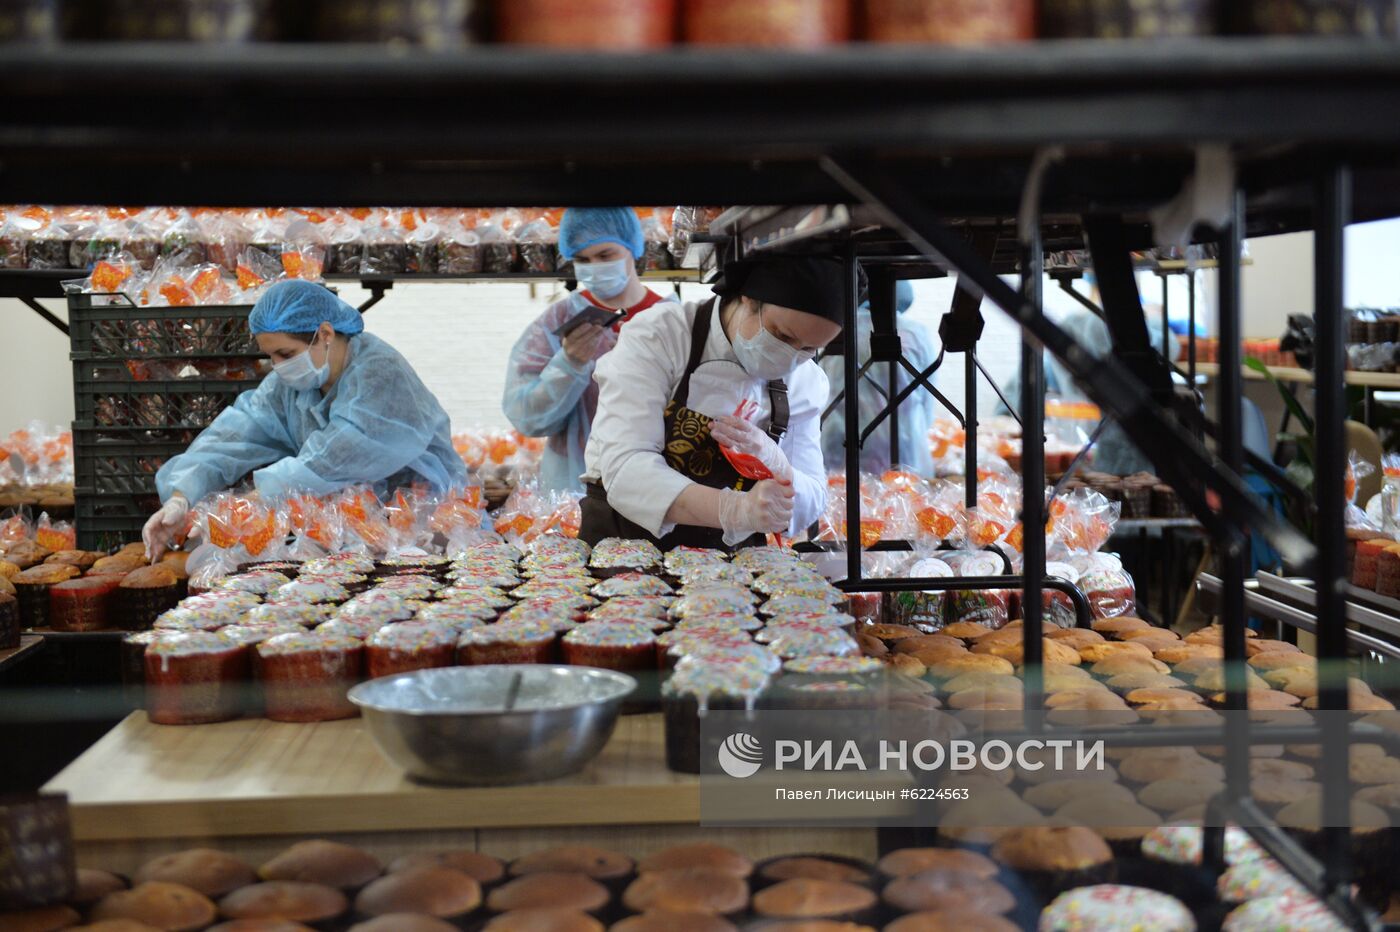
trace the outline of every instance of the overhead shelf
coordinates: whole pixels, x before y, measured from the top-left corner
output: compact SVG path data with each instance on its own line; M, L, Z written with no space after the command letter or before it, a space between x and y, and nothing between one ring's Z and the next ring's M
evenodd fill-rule
M1389 184L1400 147L1400 55L1391 43L1319 39L1205 39L1144 42L1047 42L978 50L860 45L813 53L681 49L653 54L590 54L497 47L448 52L371 47L78 44L1 51L0 201L174 203L357 203L523 205L634 203L844 203L850 195L817 164L820 156L844 153L907 173L918 191L950 216L1016 215L1029 154L1050 143L1081 148L1080 157L1051 171L1045 187L1045 212L1141 211L1175 193L1193 165L1192 143L1219 140L1237 146L1246 189L1274 191L1251 206L1252 233L1295 228L1311 221L1303 192L1286 192L1311 177L1310 147L1327 145L1355 152L1361 218L1400 213L1400 185ZM95 106L91 89L114 84L122 89L122 107ZM594 104L586 112L558 106L561 85ZM1131 162L1106 156L1104 143L1134 150Z

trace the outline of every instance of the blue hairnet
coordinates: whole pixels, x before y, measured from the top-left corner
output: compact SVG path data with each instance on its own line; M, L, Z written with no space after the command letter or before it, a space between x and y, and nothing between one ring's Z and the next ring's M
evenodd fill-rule
M645 255L645 243L641 223L634 210L627 207L609 208L570 208L564 213L559 232L559 250L564 259L571 260L581 251L605 242L618 243L629 250L638 261Z
M360 334L364 329L363 319L359 311L339 298L323 286L300 280L289 280L272 285L255 305L249 317L249 326L252 334L271 333L310 333L316 331L323 322L330 322L337 333L349 335Z

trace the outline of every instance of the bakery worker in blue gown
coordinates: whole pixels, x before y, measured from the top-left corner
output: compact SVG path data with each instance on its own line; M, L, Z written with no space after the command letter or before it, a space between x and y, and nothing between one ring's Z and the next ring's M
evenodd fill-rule
M186 452L170 459L157 473L156 486L164 506L146 523L143 534L149 556L156 560L184 525L191 506L210 494L228 488L250 473L256 490L263 498L278 499L297 494L327 495L351 485L368 484L381 494L401 486L422 485L440 493L467 483L467 469L452 445L449 417L406 360L390 344L365 331L360 312L320 285L294 279L273 285L254 306L248 323L261 351L271 359L274 371L255 389L245 392L193 441Z
M502 405L505 416L521 434L548 440L540 462L539 487L544 492L583 492L584 453L598 405L598 387L593 378L598 361L615 347L621 328L639 314L665 302L641 282L638 264L645 255L644 233L636 212L630 207L568 208L560 224L559 246L562 257L574 264L579 289L551 305L528 326L511 351ZM622 320L611 327L583 323L562 338L555 332L589 306L624 313Z
M898 413L899 445L899 463L890 463L890 421L887 417L865 442L860 459L862 471L878 475L893 465L903 466L924 477L932 477L933 463L928 435L936 413L936 401L928 391L918 388L900 405ZM914 289L910 282L902 280L896 286L896 325L905 358L920 372L933 363L937 356L936 341L923 324L909 318L907 314L914 302ZM886 405L889 381L887 363L876 363L860 385L859 404L862 431ZM822 445L826 468L830 471L844 471L846 434L844 402L835 407L822 425ZM857 317L859 358L858 367L869 359L869 345L873 327L869 302L859 306ZM831 402L843 393L845 376L844 357L832 356L823 359L821 365L831 384ZM904 390L913 380L902 366L897 374L897 390Z

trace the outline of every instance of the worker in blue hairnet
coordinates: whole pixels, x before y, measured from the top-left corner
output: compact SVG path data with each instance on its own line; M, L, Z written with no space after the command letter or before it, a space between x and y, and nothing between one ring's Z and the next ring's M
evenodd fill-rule
M539 485L543 491L583 492L584 453L597 407L599 390L593 379L595 362L615 346L619 329L638 314L664 302L662 297L642 285L637 265L644 257L644 236L638 216L630 207L570 209L564 214L559 231L560 255L573 262L579 290L548 307L527 329L511 351L503 400L504 414L522 435L548 439L540 467ZM560 329L589 307L621 312L615 324L584 323L560 336Z
M281 498L291 494L327 495L353 484L368 483L380 492L420 483L440 492L466 484L466 467L452 445L448 416L405 359L387 343L366 332L360 313L322 286L294 279L273 285L254 306L248 323L261 351L272 359L273 371L258 388L244 393L194 440L186 452L169 460L157 473L156 485L164 506L148 521L142 534L151 560L157 559L184 524L192 503L231 486L251 471L256 489L264 497Z
M901 405L898 412L899 463L890 463L890 422L888 418L870 435L861 451L861 471L878 474L895 465L904 466L921 476L932 477L933 463L928 435L934 418L936 401L928 391L918 388ZM904 357L920 372L933 363L937 355L935 339L921 323L908 318L907 313L914 303L914 291L911 282L900 280L896 292L897 329ZM888 363L876 363L868 372L860 387L859 406L862 431L885 407L889 388ZM826 417L822 427L822 447L827 470L844 471L846 464L846 423L844 400ZM859 349L858 366L863 366L870 357L869 343L873 328L869 302L860 305L857 316L858 335L854 345ZM830 403L843 395L845 383L845 362L843 357L833 356L822 360L821 365L831 383ZM897 373L897 390L904 390L913 380L902 366Z

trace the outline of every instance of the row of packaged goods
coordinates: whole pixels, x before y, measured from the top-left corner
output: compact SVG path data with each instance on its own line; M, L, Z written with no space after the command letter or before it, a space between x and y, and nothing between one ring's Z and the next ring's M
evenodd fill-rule
M755 3L748 0L320 0L303 3L275 3L270 0L8 0L0 9L0 40L108 39L237 42L292 40L413 43L448 47L487 42L584 49L656 49L677 43L811 48L857 40L892 43L978 44L1048 38L1180 37L1226 33L1394 36L1395 6L1385 0L939 0L791 0L781 3Z
M1073 932L1194 932L1198 929L1339 931L1343 926L1240 828L1228 829L1229 870L1217 879L1199 867L1204 834L1198 824L1146 829L1130 843L1081 827L1030 826L1004 830L993 844L893 849L874 863L813 849L754 862L735 848L711 842L674 845L636 854L577 843L546 844L510 861L473 849L427 849L385 860L366 849L324 839L301 839L256 865L218 848L171 850L145 863L129 878L98 868L60 865L52 853L40 885L54 905L0 916L7 928L54 930L74 927L85 918L104 929L253 930L348 929L352 932L446 932L467 927L492 932L731 932L744 928L780 932L929 932L956 929L972 932ZM1095 784L1081 780L1077 804L1091 802ZM1129 757L1134 769L1146 768L1149 757ZM1307 826L1289 826L1293 835L1309 834ZM25 858L37 862L41 846ZM63 818L46 812L43 823Z
M256 714L287 722L323 721L356 715L344 693L363 678L466 663L528 663L557 659L626 672L656 686L637 710L661 708L669 766L693 774L705 750L699 722L710 710L805 709L864 715L880 707L915 711L936 735L955 727L943 712L1015 711L1021 707L1023 632L1019 623L911 619L909 624L854 617L857 605L788 550L750 547L733 555L680 548L664 554L642 542L609 539L595 548L552 535L525 549L485 539L448 556L374 558L359 553L245 566L159 616L153 630L128 637L123 646L123 669L154 722L185 726ZM798 918L892 923L905 913L973 906L993 928L1084 928L1054 923L1072 889L1087 883L1135 882L1157 894L1107 889L1079 896L1113 905L1091 928L1214 929L1238 906L1271 897L1224 928L1251 929L1246 919L1306 916L1308 930L1333 928L1300 886L1240 835L1231 835L1231 870L1221 879L1200 876L1200 826L1207 802L1223 790L1222 748L1158 748L1120 754L1105 770L1052 781L1032 764L950 778L975 793L939 824L940 851L911 856L921 879L893 886L887 876L876 896L806 884ZM1044 627L1045 684L1053 722L1156 725L1213 720L1224 701L1223 631L1209 627L1184 637L1128 615L1096 619L1091 628ZM1354 755L1351 773L1362 789L1354 813L1361 897L1383 910L1396 890L1387 864L1400 763L1377 748ZM1288 746L1252 762L1256 799L1285 829L1313 848L1320 844L1316 746ZM1254 636L1248 640L1250 707L1275 713L1316 708L1317 662L1288 643ZM1393 706L1361 680L1351 681L1352 706L1379 725ZM575 901L576 882L554 879L560 899L537 905L599 913L611 900ZM710 892L698 911L739 918L750 904ZM820 873L775 878L871 884L826 865ZM378 866L356 880L311 878L354 893L380 875ZM1144 924L1134 908L1145 903L1168 912L1163 924ZM487 910L505 913L511 893L499 893ZM693 903L677 890L671 908L689 911ZM753 903L761 919L788 915ZM950 869L981 876L921 876ZM962 847L992 855L991 868ZM173 872L148 881L182 882ZM625 912L645 911L624 897Z
M92 271L102 261L125 263L150 273L162 259L186 268L211 268L236 277L241 288L282 276L315 280L325 275L393 276L419 274L456 275L532 273L568 277L572 267L558 255L558 228L564 209L513 209L491 210L361 208L349 209L247 209L75 207L0 206L0 269ZM645 270L671 270L684 255L692 232L707 230L719 208L637 208L645 239Z
M74 456L72 432L36 422L17 430L0 439L0 518L24 509L48 513L55 519L72 519L74 504Z

